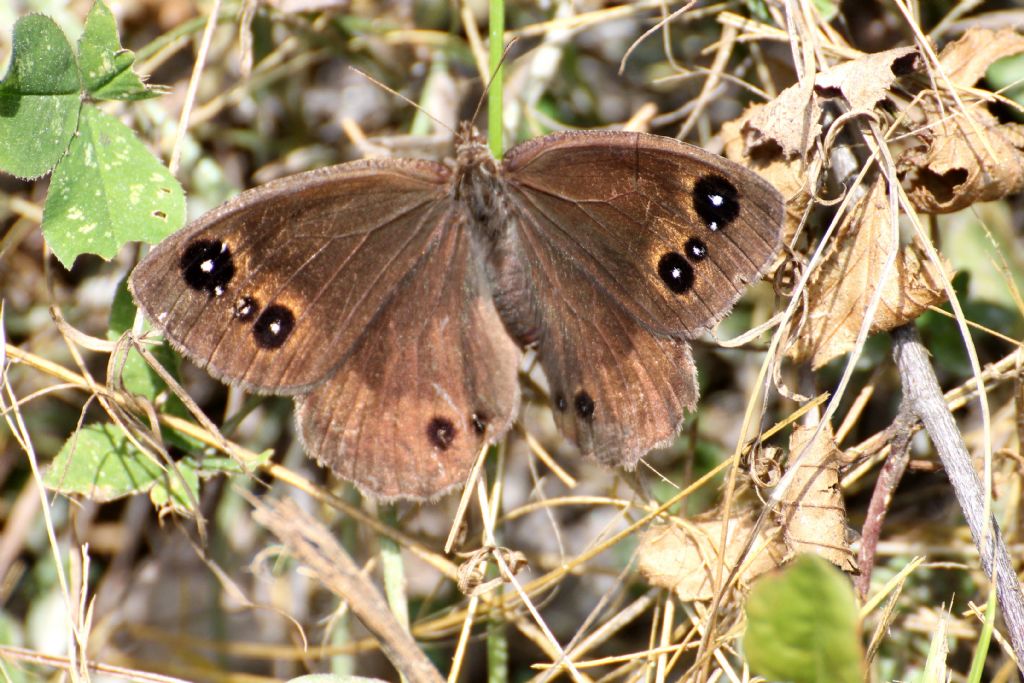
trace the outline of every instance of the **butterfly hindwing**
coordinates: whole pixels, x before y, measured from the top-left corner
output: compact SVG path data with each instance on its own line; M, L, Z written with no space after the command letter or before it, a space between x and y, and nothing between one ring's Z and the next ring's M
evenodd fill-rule
M554 321L543 326L535 346L549 384L552 408L558 428L584 451L606 464L632 468L649 450L668 445L678 433L687 410L693 409L697 399L696 371L687 342L653 334L613 301L591 281L579 278L569 255L539 246L526 238L523 244L524 254L530 263L534 295L543 318Z
M427 255L420 267L406 278L336 373L327 381L297 401L297 420L308 453L378 499L434 498L464 482L480 449L506 433L519 408L518 349L503 329L460 212L454 210L443 219L448 224L441 240Z

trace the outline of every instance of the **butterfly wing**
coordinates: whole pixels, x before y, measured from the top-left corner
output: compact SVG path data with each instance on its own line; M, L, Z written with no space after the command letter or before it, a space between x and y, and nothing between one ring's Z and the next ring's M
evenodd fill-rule
M747 284L762 275L778 247L785 206L778 192L753 172L699 149L670 139L637 133L595 133L552 135L519 145L508 153L501 169L509 197L505 205L514 230L492 260L499 308L511 333L522 341L536 341L561 429L586 451L606 462L633 466L648 450L669 443L697 397L695 371L686 339L698 335L726 315Z
M426 254L444 231L448 208L449 169L437 163L388 160L349 163L283 178L243 193L157 245L134 270L129 284L138 305L175 346L216 377L252 390L286 393L304 392L336 368L403 281L420 267Z
M297 401L297 419L307 452L378 499L433 499L464 482L480 449L506 433L519 406L518 348L504 331L478 260L474 256L465 220L455 204L443 220L449 227L413 277L404 281L334 376Z
M522 215L521 230L532 233L550 249L571 255L581 277L592 281L652 332L693 338L723 318L748 284L762 275L778 248L785 206L779 193L756 173L696 147L656 135L623 132L559 133L523 143L509 151L502 166L514 208Z
M591 281L579 275L572 257L525 238L523 247L531 265L533 292L537 295L536 307L546 321L536 342L538 354L549 383L555 419L560 430L584 451L606 464L632 467L651 449L669 445L679 431L686 411L692 409L697 399L696 372L687 342L653 334Z

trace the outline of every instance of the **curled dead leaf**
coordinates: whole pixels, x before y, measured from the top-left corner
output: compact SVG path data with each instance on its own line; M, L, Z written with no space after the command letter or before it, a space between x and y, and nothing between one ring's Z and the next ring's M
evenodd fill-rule
M812 169L800 156L788 158L779 153L773 153L769 150L759 150L752 156L748 155L744 136L742 131L750 117L763 108L763 104L749 106L738 118L723 124L720 134L724 144L724 153L726 157L750 168L766 179L786 198L787 218L783 230L782 241L785 245L790 243L812 198L810 188L816 186L816 176L820 165L815 164Z
M780 505L779 513L786 543L793 554L809 552L821 556L845 571L851 572L857 569L855 557L848 544L845 504L839 485L839 470L842 455L835 444L831 426L826 423L821 426L818 438L811 440L818 428L814 426L795 425L790 440L790 459L799 458L798 462L789 464L797 468L787 492Z
M1024 52L1024 36L1009 28L994 31L989 29L971 28L959 39L945 46L939 56L939 60L947 77L956 85L968 87L977 83L993 63L1001 58Z
M810 361L813 368L817 369L853 348L869 304L881 284L881 299L870 328L872 332L887 331L914 319L930 306L945 300L942 272L912 245L901 247L894 241L890 222L888 196L884 178L879 177L870 189L845 216L835 235L834 245L808 281L802 326L787 354L796 361ZM894 267L885 281L880 283L885 262L893 249L899 249ZM944 262L943 267L948 278L952 275L950 267Z
M1024 189L1024 126L1016 124L1000 124L986 109L974 108L971 113L972 123L959 113L947 111L942 119L938 113L928 114L933 123L917 135L924 145L907 150L899 159L898 169L908 179L910 200L918 210L929 213L946 213L959 210L980 201L991 201Z
M821 134L821 105L814 92L812 80L804 83L797 83L785 89L771 101L749 109L742 130L747 151L756 150L763 154L773 154L776 147L784 158L804 157Z
M709 516L689 522L652 527L642 535L638 552L638 568L652 585L672 590L681 602L713 599L713 584L717 565L724 558L719 546L724 524L721 519ZM779 540L777 528L766 525L759 534L738 575L739 584L744 587L757 577L780 566L785 561L784 547ZM755 522L755 515L747 515L729 520L724 562L723 577L727 575L738 561Z
M822 131L821 118L824 101L839 96L845 99L853 111L870 111L890 95L890 89L899 78L919 70L922 63L916 47L902 47L879 53L869 54L844 62L816 75L813 80L806 79L787 88L772 100L762 105L750 108L744 115L742 129L746 151L770 149L775 146L783 158L808 157Z
M1024 189L1024 127L1017 124L1002 124L985 108L985 99L978 93L964 90L959 93L959 104L950 97L924 99L917 111L919 145L904 152L899 159L899 171L908 181L910 199L918 210L930 213L945 213L959 210L979 201L991 201ZM966 88L975 84L993 62L1000 58L1024 52L1024 37L1010 29L999 30L971 29L961 38L945 47L938 57L943 70L955 87ZM936 85L945 85L940 79Z
M815 93L822 97L842 96L847 102L852 110L872 110L889 95L889 90L899 78L919 70L922 64L920 56L916 47L901 47L882 52L864 55L863 57L845 62L819 74L815 80Z

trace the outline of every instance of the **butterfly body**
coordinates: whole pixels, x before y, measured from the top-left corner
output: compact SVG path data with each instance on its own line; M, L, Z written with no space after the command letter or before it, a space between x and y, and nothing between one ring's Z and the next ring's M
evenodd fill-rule
M454 161L447 164L407 160L353 162L285 178L244 193L159 244L136 269L130 285L138 303L174 345L221 378L250 390L296 395L299 432L309 453L377 498L433 498L462 483L479 450L507 432L518 410L520 345L534 346L549 382L556 421L564 433L603 462L631 467L650 449L670 443L697 397L696 373L686 341L724 317L747 283L761 275L777 248L783 213L782 198L751 171L674 140L638 133L562 133L532 140L513 148L501 162L492 157L478 136L464 128Z

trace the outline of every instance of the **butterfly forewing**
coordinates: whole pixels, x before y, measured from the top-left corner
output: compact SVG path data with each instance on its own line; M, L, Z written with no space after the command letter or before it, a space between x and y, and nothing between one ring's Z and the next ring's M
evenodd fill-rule
M256 390L291 393L307 390L335 369L405 278L417 268L441 233L447 211L448 169L437 163L409 161L371 161L346 164L292 176L244 193L158 245L137 267L130 282L136 301L176 347L220 378Z
M694 147L671 139L639 133L611 132L560 133L530 141L511 150L502 164L512 206L522 217L520 230L536 232L538 240L573 257L579 278L590 280L607 293L608 297L656 333L693 337L722 319L748 284L763 273L777 249L784 214L782 198L774 188L750 170Z

